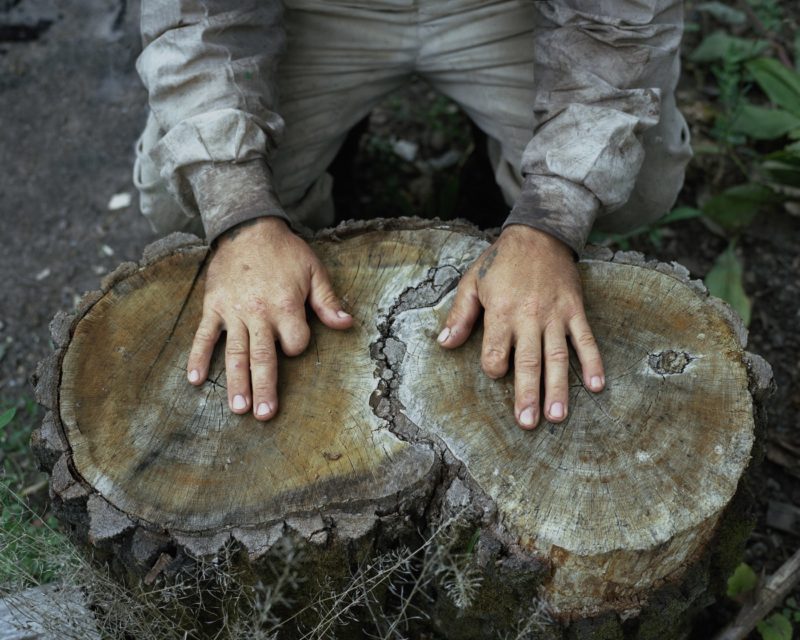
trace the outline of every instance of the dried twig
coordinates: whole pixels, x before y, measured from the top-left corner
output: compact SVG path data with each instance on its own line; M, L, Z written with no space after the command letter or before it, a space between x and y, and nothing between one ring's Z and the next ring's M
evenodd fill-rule
M790 69L795 69L792 61L783 44L778 40L777 36L766 27L746 0L739 0L738 4L747 15L749 20L757 31L770 42L776 53L777 57L783 65Z
M718 635L714 640L743 640L749 633L768 613L782 602L800 580L800 550L798 550L768 579L757 595L755 602L743 608L737 616L736 620Z

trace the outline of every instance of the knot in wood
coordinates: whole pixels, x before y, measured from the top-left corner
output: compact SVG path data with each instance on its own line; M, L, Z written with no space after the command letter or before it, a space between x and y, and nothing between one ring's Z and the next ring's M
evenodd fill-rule
M683 373L687 365L696 358L687 353L680 351L668 350L657 353L650 354L648 358L648 363L651 369L660 375L673 375Z

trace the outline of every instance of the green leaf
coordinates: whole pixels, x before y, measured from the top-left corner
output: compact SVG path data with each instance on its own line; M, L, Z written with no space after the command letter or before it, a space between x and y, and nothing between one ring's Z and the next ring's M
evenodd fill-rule
M764 205L780 202L780 198L769 188L758 184L748 183L735 186L709 199L702 207L704 214L711 220L716 223L729 233L736 233L747 227L753 220Z
M12 408L8 409L1 414L0 415L0 429L1 429L8 425L13 419L16 413L16 408Z
M779 613L777 613L758 623L757 629L763 640L792 640L792 634L793 632L791 623L786 617Z
M710 14L715 18L721 22L732 25L744 25L747 19L745 13L741 11L726 5L721 2L705 2L697 5L696 10Z
M772 109L761 107L748 103L744 103L737 110L731 124L732 132L742 133L755 140L770 140L782 137L795 129L800 128L800 118L792 113L782 109Z
M777 60L768 58L758 58L747 63L746 67L760 87L773 103L800 117L800 74L786 67Z
M767 49L770 44L766 41L741 38L729 35L723 31L716 31L705 38L689 57L693 62L710 62L727 60L733 62L738 62L754 58Z
M657 224L662 225L680 221L699 217L703 215L703 211L699 209L691 207L677 207L656 222Z
M741 563L728 580L727 585L727 595L731 598L735 598L740 595L751 591L755 588L758 582L758 577L752 568L747 563Z
M798 188L800 187L800 166L795 162L782 162L774 160L766 160L761 166L763 171L769 175L771 179L778 183L788 186Z
M744 290L742 277L743 273L743 267L735 253L733 242L728 247L716 260L712 268L705 277L705 284L711 294L724 300L734 308L742 318L746 326L750 324L751 313L751 303ZM729 579L729 594L731 589ZM738 572L743 565L739 565ZM748 570L742 569L743 573Z

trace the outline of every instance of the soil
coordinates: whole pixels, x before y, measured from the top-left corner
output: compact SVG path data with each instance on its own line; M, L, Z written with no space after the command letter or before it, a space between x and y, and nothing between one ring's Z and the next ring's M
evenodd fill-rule
M145 120L146 96L133 66L140 49L138 30L139 0L0 0L0 239L0 400L5 407L33 395L28 381L38 361L50 352L48 323L57 310L70 308L78 294L97 287L99 278L121 261L138 258L144 246L156 238L137 210L131 175L134 142ZM419 81L378 108L349 141L332 170L337 178L337 205L354 217L421 213L469 217L488 227L499 222L506 212L489 172L482 138L473 131L465 116ZM746 266L745 287L754 304L749 349L765 357L773 366L777 389L768 406L768 441L783 451L800 451L800 336L796 329L800 316L800 220L781 210L763 214L743 235L737 246ZM768 458L762 466L762 491L757 525L747 545L746 560L757 570L771 573L800 546L800 534L768 528L765 514L770 501L800 504L800 467L793 453L781 465ZM632 246L660 259L679 261L702 279L727 241L692 219L663 229L658 247L645 238L632 240ZM681 202L690 206L708 179L708 168L698 163L691 165ZM132 195L131 204L111 211L108 204L115 193ZM715 609L703 624L721 624L729 609Z

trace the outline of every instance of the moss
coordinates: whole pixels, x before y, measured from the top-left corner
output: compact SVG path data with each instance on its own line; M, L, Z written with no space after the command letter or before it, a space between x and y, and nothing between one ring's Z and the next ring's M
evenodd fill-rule
M643 611L639 618L636 632L634 636L637 640L675 640L686 637L690 626L687 617L687 610L692 606L692 601L685 596L678 585L671 585L659 590L653 597L649 605Z
M566 640L623 640L624 636L622 626L616 615L610 614L593 618L589 618L573 623L568 629L566 635Z
M742 560L747 540L756 524L758 495L762 483L760 462L763 458L763 415L757 412L756 427L756 438L751 462L740 480L736 493L721 518L712 548L711 558L709 592L717 596L723 595L726 590L728 578Z

